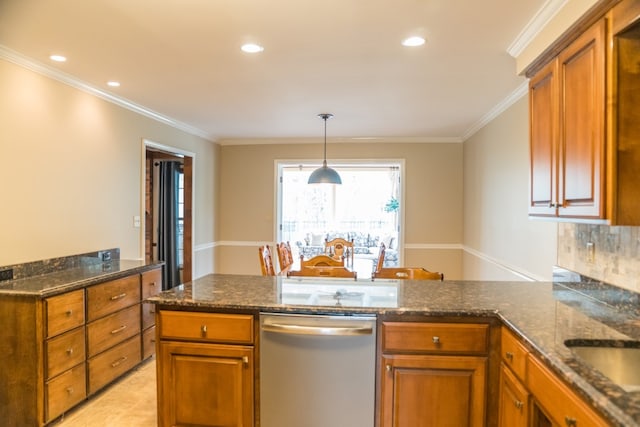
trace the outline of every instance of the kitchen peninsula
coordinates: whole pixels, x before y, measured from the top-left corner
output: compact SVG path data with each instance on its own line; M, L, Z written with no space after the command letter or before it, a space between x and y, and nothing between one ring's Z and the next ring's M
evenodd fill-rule
M148 300L158 306L156 311L159 396L159 426L175 423L178 417L196 417L202 402L197 394L191 394L190 408L177 403L176 386L183 393L189 393L189 381L182 381L175 372L189 372L189 357L194 355L224 357L237 375L226 378L234 383L225 392L232 414L250 425L260 425L260 369L260 313L371 315L377 316L376 381L376 426L386 426L393 415L385 412L389 392L381 391L387 381L403 379L395 370L412 357L430 361L457 360L466 363L464 370L482 374L473 377L483 388L483 395L468 408L470 416L480 417L485 425L496 425L499 417L508 416L510 410L501 403L505 377L513 377L528 397L523 401L514 400L515 410L522 412L531 403L536 420L546 416L556 424L630 426L640 425L640 395L632 390L626 391L576 357L565 344L565 340L589 340L640 341L636 315L637 295L614 291L617 307L595 301L600 295L612 297L612 290L605 284L593 281L553 282L416 281L289 278L216 274L206 276L155 296ZM541 386L550 397L557 393L562 404L560 409L537 392ZM401 348L404 344L418 345L416 349ZM208 375L202 371L191 371L202 378ZM242 395L229 398L230 389ZM219 396L210 385L210 394ZM582 417L588 421L575 424ZM313 285L321 289L314 294ZM560 414L560 410L576 412Z

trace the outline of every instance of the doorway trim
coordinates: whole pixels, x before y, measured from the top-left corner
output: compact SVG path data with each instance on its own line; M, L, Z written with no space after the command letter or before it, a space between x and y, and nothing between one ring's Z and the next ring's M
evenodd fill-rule
M196 154L192 152L175 147L162 144L143 138L141 146L141 185L140 216L143 220L141 221L140 244L140 249L141 259L145 259L146 255L145 245L146 241L145 200L146 196L146 153L148 150L153 151L157 151L184 158L184 228L183 247L184 251L183 258L183 282L191 281L194 275L195 267L193 260L194 247L193 244L193 237L195 234L193 216L193 198L195 187L195 162Z

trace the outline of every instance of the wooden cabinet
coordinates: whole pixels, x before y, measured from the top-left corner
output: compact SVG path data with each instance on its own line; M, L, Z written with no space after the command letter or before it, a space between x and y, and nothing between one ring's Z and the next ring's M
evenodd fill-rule
M500 385L499 422L499 427L521 427L532 426L539 427L564 426L587 427L602 427L610 425L601 416L577 395L542 363L537 357L527 351L520 341L504 327L501 334L502 364Z
M136 272L122 278L64 292L54 296L43 298L37 294L23 295L3 295L0 299L0 355L0 410L3 426L40 427L48 424L141 362L143 342L141 311L141 274ZM155 268L142 274L161 280L161 268Z
M606 19L599 20L567 47L554 59L531 77L530 84L530 215L539 216L593 219L604 219L606 215L605 192L605 113Z
M155 354L155 305L150 303L141 303L142 332L142 356L145 360ZM162 288L162 272L159 268L142 273L141 278L141 283L142 301L161 292Z
M486 426L487 401L486 396L488 372L489 324L432 323L410 322L383 322L381 341L382 352L379 376L380 380L379 422L382 427L425 426Z
M158 426L213 426L248 427L254 425L255 337L253 315L184 312L160 310L157 315L157 324L159 341L157 358L158 368Z

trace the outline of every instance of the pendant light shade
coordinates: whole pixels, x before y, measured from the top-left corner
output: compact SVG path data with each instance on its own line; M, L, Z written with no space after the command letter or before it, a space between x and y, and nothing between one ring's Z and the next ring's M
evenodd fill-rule
M335 184L342 184L341 178L337 172L333 169L327 166L326 155L326 148L327 144L326 137L326 121L334 116L328 113L324 113L317 116L324 120L324 154L323 165L319 168L312 172L312 173L309 177L308 184L318 184L322 183Z

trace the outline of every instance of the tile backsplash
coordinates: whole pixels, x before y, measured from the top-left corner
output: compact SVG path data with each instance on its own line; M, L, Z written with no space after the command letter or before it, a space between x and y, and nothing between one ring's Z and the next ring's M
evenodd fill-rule
M631 291L640 292L640 227L596 225L586 224L560 223L558 229L558 265L565 268ZM594 246L593 257L589 256L588 244L591 242Z

